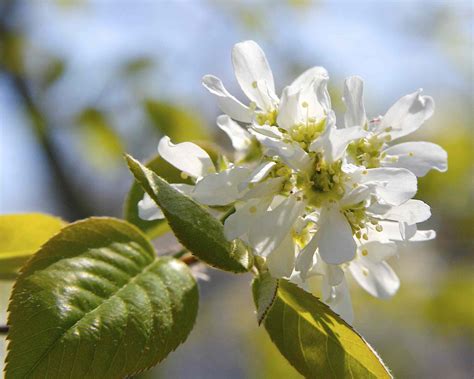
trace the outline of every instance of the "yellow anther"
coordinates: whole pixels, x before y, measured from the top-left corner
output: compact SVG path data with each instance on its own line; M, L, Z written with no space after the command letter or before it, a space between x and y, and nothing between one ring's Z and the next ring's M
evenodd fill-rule
M302 107L307 108L308 107L308 103L305 101L302 102Z
M383 230L383 229L382 225L377 225L375 229L376 229L377 232L382 232Z
M408 154L411 158L412 156L413 158L414 154L413 152L409 152Z
M367 256L368 254L368 250L367 249L363 249L361 252L361 253L363 256Z
M249 212L253 214L257 212L257 208L255 206L251 206L249 209Z
M367 175L368 173L368 171L367 170L363 170L362 173L363 175Z
M189 177L187 173L183 172L182 173L181 171L180 176L183 180L189 179L187 178Z
M369 239L367 234L365 232L362 236L363 239L368 240Z
M255 81L252 82L252 87L255 88L257 88L257 82Z

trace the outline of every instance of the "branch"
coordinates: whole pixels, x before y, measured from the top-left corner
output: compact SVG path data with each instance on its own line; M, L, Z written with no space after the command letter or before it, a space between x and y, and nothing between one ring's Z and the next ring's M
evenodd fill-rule
M30 117L30 124L35 135L44 152L48 164L52 172L54 173L55 187L65 213L65 217L70 220L75 220L87 217L91 215L87 208L86 204L78 197L75 189L68 179L67 175L60 163L61 159L60 155L55 147L50 135L50 126L48 120L31 94L27 80L6 64L1 62L0 69L10 80L12 87L22 102ZM4 6L1 10L0 19L0 42L10 34L16 32L8 21L13 11L13 2L7 2L8 6Z

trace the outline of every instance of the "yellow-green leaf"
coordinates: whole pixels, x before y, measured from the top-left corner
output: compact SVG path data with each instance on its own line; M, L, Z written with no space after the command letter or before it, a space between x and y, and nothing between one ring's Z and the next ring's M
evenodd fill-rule
M264 320L264 325L272 340L286 359L303 375L308 378L391 378L390 374L380 359L371 347L358 333L327 306L309 293L283 279L279 279L277 294ZM259 295L264 283L262 277L257 277L254 282L253 287L254 298L258 308Z
M91 218L68 225L46 243L24 267L15 284L9 306L8 354L6 359L5 378L11 379L22 378L125 378L147 369L161 361L184 341L193 328L197 313L199 296L196 282L190 270L182 261L169 257L158 257L148 239L134 226L124 221L111 218Z
M118 164L125 148L121 138L110 123L106 115L100 110L93 108L85 108L79 115L77 119L79 134L86 158L96 167L101 169L110 167Z
M37 213L30 213L28 214L18 214L0 215L0 279L11 278L15 276L18 270L28 258L38 250L42 244L46 242L50 237L58 232L65 224L63 220L49 215Z
M173 142L180 142L192 140L200 140L209 138L209 134L206 129L205 122L201 119L199 115L167 103L158 101L151 99L147 99L144 104L144 107L154 127L156 127L161 133L170 137Z

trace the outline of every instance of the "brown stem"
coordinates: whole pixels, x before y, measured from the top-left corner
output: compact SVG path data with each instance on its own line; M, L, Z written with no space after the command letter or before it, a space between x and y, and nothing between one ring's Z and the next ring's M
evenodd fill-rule
M191 255L189 255L182 257L181 260L184 263L189 266L191 266L198 263L199 261L195 256Z

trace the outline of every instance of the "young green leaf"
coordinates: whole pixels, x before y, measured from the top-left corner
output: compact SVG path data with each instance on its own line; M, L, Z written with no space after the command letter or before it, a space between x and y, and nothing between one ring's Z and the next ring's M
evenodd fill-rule
M243 245L239 241L230 242L226 240L223 231L223 225L202 207L191 199L174 189L163 179L131 157L127 155L127 161L131 171L137 180L154 201L159 205L175 235L184 246L197 257L210 265L223 270L234 272L247 272L251 265L251 256Z
M20 214L0 215L0 279L9 279L15 277L19 269L34 252L53 235L59 231L65 224L64 220L45 214L32 213L28 214Z
M276 297L264 320L265 327L272 340L286 359L303 375L308 378L391 378L390 374L378 356L363 338L328 307L310 294L284 279L280 279ZM261 291L265 289L264 277L257 277L253 284L254 299L258 307L258 303Z
M125 377L146 369L159 362L184 341L194 325L198 304L198 294L196 282L185 264L173 258L158 258L146 237L135 227L123 221L109 218L91 218L66 226L61 232L46 243L24 267L14 287L9 308L9 342L5 373L7 378L34 378L38 377L75 378L114 378Z
M122 154L125 149L124 142L109 120L105 112L95 108L90 107L82 110L76 118L78 128L76 129L79 134L79 140L82 144L84 156L95 167L99 169L107 169L115 166L119 161Z
M263 322L275 299L277 295L278 285L279 280L274 278L267 272L260 275L259 280L259 286L254 285L253 288L255 301L257 306L257 320L259 325Z
M150 119L152 126L158 130L162 134L169 136L175 142L181 142L193 140L205 140L209 139L209 134L205 126L205 122L202 120L197 112L193 113L172 104L147 98L144 102L144 110Z
M156 238L171 230L165 220L154 220L150 221L144 220L139 217L138 206L138 202L142 199L145 192L140 184L136 181L134 181L127 196L124 206L124 218L129 222L140 228L149 238ZM162 177L166 180L173 183L188 183L180 175L180 171L160 157L156 156L146 163L146 167L148 168Z

